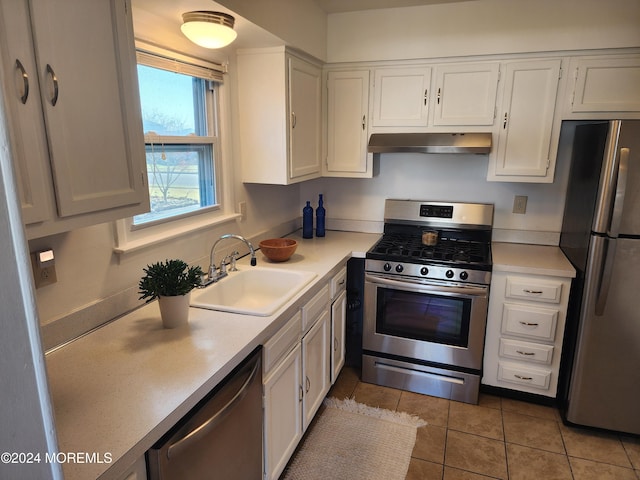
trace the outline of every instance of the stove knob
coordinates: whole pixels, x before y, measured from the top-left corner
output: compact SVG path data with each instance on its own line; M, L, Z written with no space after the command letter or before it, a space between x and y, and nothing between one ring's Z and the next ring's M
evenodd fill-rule
M404 269L402 265L400 264L398 264L395 268L395 269L397 273L401 273Z
M455 273L451 270L447 270L445 274L447 278L453 278L454 274Z
M420 270L421 275L426 276L429 272L428 268L426 267L422 267Z
M383 267L384 270L388 272L389 271L390 271L392 267L391 266L389 263L385 263Z
M469 276L468 272L464 271L463 270L460 274L460 278L463 280L467 280Z

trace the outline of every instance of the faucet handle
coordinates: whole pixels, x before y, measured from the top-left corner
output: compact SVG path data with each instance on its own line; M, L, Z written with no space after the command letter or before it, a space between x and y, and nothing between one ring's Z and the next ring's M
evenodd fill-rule
M238 270L236 266L236 262L239 254L239 252L235 251L230 254L230 266L229 271L234 272Z

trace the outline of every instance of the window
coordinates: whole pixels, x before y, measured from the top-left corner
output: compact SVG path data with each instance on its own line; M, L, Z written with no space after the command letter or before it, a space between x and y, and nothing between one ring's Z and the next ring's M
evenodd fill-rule
M135 216L132 223L134 229L217 208L219 195L217 178L219 145L217 122L217 82L205 77L210 74L190 65L179 64L182 68L176 68L177 62L144 53L138 53L138 74L145 143L147 169L151 206L150 212Z
M117 221L115 225L115 253L123 254L177 238L224 223L235 221L240 215L232 211L232 169L223 170L222 152L229 148L229 140L220 136L220 124L228 123L228 92L224 90L223 77L226 67L207 61L190 57L136 40L140 92L149 184L152 208L149 213Z

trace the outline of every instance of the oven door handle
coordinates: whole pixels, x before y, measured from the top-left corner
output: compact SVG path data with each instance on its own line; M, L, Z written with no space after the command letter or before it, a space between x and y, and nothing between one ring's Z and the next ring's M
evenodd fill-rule
M456 294L471 296L487 296L488 287L484 286L458 286L435 284L427 284L409 279L397 280L382 276L365 273L365 281L370 283L405 289L409 286L414 287L421 292L430 292Z

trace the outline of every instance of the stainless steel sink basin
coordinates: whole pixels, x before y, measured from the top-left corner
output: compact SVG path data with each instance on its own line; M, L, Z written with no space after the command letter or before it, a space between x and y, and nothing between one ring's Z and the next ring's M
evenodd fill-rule
M270 316L317 276L314 272L288 270L258 267L244 267L244 269L237 272L230 272L228 276L202 289L194 290L191 297L191 306L199 308L258 316Z

